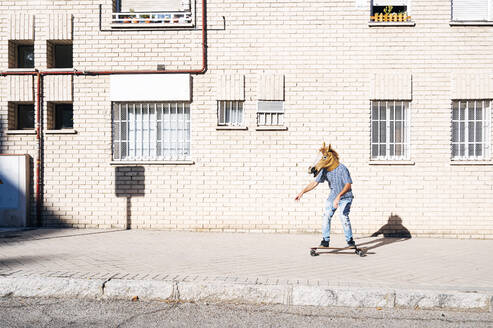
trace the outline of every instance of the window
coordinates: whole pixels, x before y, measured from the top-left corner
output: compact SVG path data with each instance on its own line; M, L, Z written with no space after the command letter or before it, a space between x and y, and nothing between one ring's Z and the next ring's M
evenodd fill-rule
M34 104L16 104L16 124L15 129L20 130L34 129Z
M452 6L452 21L493 21L493 0L451 0Z
M72 129L73 127L73 105L71 104L56 104L55 107L55 128L56 130L63 129Z
M47 65L48 68L73 68L73 44L69 41L48 41L47 44L48 53L47 60L48 60Z
M34 68L34 45L32 41L9 41L9 68Z
M113 10L112 23L114 27L136 27L176 26L192 26L194 18L193 12L193 7L190 0L158 0L154 1L142 0L113 0ZM125 26L121 26L121 24L130 24ZM144 25L135 25L133 24L146 24Z
M170 102L122 103L113 103L113 160L188 160L190 156L190 104L185 102Z
M258 101L257 124L259 127L264 126L280 126L284 125L284 101Z
M243 123L243 101L224 101L222 100L217 102L218 110L218 126L241 126Z
M491 105L492 101L488 100L476 100L472 101L462 100L452 102L452 160L481 160L488 159L489 155L490 142L491 138L490 126L491 118Z
M371 21L378 22L406 22L412 19L409 15L409 4L410 0L372 0L371 7Z
M371 101L371 159L376 160L405 160L409 159L409 101Z
M54 130L73 129L73 104L69 103L57 103L49 102L47 108L47 124L48 130Z

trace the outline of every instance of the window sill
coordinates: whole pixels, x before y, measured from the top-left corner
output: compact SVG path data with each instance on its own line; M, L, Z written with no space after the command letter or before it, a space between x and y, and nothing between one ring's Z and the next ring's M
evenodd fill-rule
M78 71L74 68L48 68L44 71L47 72L68 72L66 73L75 72Z
M369 165L406 165L411 166L415 165L415 162L410 160L371 160L370 162L369 160Z
M62 129L60 130L47 130L43 133L48 134L54 135L57 134L77 134L77 131L73 129Z
M36 135L36 130L7 130L6 133L8 135Z
M248 130L248 127L244 126L218 126L217 125L216 130Z
M196 162L190 160L190 161L184 160L186 161L112 161L111 160L110 165L158 165L194 165L195 163Z
M368 25L370 27L413 27L417 24L414 22L369 22Z
M144 23L111 23L110 26L113 29L120 29L131 30L139 28L150 29L152 30L153 28L157 29L176 28L189 28L194 27L194 23L158 23L146 23L142 22Z
M455 161L450 161L450 165L453 166L472 165L472 166L476 165L477 166L493 166L493 161L486 160L482 161L478 160L479 161L469 160L462 160L464 161L458 160L453 160Z
M5 70L8 72L15 72L20 73L24 72L29 73L35 73L36 71L36 69L34 68L9 68Z
M255 128L257 129L255 130L260 131L287 131L288 129L288 127L284 126L259 126Z
M449 25L452 26L493 26L493 21L450 21Z

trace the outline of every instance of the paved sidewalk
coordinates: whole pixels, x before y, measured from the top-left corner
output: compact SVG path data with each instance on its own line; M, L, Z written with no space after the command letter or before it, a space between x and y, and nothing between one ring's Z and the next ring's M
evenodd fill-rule
M171 282L170 297L183 297L187 287L201 293L211 285L227 290L219 293L230 293L230 286L264 286L278 287L281 303L293 304L303 302L308 305L346 304L342 293L352 291L348 298L359 299L354 293L364 291L364 295L381 295L381 299L369 302L360 300L354 304L362 306L371 305L396 306L400 304L397 295L402 291L414 291L405 295L411 300L402 306L467 308L459 304L463 299L475 296L472 307L490 311L493 293L493 263L492 258L493 240L464 240L416 238L404 239L376 237L356 238L357 243L368 249L366 257L360 257L348 251L311 257L308 248L318 244L320 236L312 234L244 234L175 232L130 230L126 231L54 229L36 229L26 231L0 230L0 286L7 286L17 280L25 283L33 280L58 281L62 279L102 281L103 288L119 283L120 288L141 282ZM343 236L334 235L332 246L344 246ZM314 300L305 300L305 295L313 295ZM125 292L139 294L139 288ZM433 300L426 300L423 295L432 295ZM237 294L232 300L242 300ZM193 294L200 299L207 296ZM262 289L269 295L270 290ZM303 288L296 290L292 286ZM216 298L222 298L215 292Z

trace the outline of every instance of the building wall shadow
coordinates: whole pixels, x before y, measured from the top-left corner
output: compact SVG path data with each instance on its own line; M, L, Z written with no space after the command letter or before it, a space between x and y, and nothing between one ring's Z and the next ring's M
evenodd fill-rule
M3 116L0 116L0 154L1 154L5 153L4 144L4 139L6 136L6 132L8 128L8 122L1 117Z
M22 230L31 227L73 228L73 221L71 217L65 216L63 212L51 207L49 203L43 202L41 206L40 217L36 219L35 185L34 178L34 167L33 158L29 156L28 170L30 182L26 191L30 195L25 195L24 191L17 187L6 174L0 174L0 191L4 196L7 191L13 195L22 194L29 205L26 213L25 223L17 224L13 221L11 212L9 207L3 207L4 212L0 211L0 229L11 229ZM115 191L115 195L126 199L124 224L122 225L129 230L132 226L132 198L137 197L144 197L146 193L145 174L145 168L142 166L121 166L115 168L114 179ZM7 205L16 201L16 196L12 196L4 199ZM18 207L22 205L20 200L16 207L12 207L12 211L16 211ZM41 197L43 197L43 190L41 190Z
M132 229L132 208L131 199L134 197L145 197L145 168L142 166L123 166L121 167L115 167L115 195L118 197L126 197L126 220L124 225L125 229Z

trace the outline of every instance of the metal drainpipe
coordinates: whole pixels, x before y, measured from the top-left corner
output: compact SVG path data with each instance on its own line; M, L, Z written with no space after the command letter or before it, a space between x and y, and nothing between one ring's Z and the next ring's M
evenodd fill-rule
M41 208L42 200L40 187L41 183L40 175L42 171L42 153L43 139L41 134L42 132L42 123L40 114L41 103L42 85L41 81L43 76L48 75L102 75L125 74L174 74L178 73L197 74L204 74L207 70L207 48L206 44L207 40L206 35L206 0L202 0L202 66L200 69L192 70L143 70L99 71L75 71L71 72L63 71L36 71L16 72L12 71L0 72L0 76L17 75L26 75L37 76L37 90L36 94L37 110L37 126L36 130L37 146L36 175L36 221L37 225L41 225Z
M36 94L37 112L37 126L36 130L37 148L36 173L36 222L37 226L41 226L41 187L40 189L41 181L41 173L42 151L42 139L41 135L42 131L42 125L43 123L41 119L41 85L42 75L37 71L37 90Z

